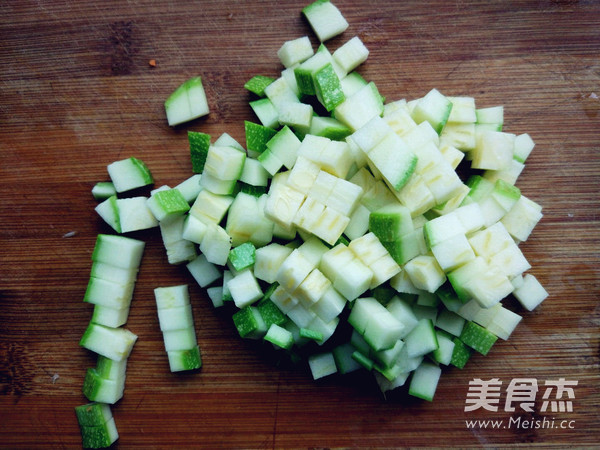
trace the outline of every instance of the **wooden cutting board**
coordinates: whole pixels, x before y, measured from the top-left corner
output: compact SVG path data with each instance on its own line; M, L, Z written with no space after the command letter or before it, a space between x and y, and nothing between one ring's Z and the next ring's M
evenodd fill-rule
M182 268L168 265L157 229L131 234L147 243L127 327L139 336L129 361L125 397L112 408L120 435L116 448L288 448L462 446L591 446L599 443L599 299L600 63L600 5L593 1L414 1L392 2L336 0L350 26L343 35L326 42L331 51L356 34L370 50L369 60L358 70L389 100L418 98L435 87L447 95L473 95L479 107L505 105L505 131L530 134L537 144L517 184L525 195L544 206L544 218L521 248L551 296L533 313L508 302L524 318L508 342L498 342L487 357L474 356L464 369L445 368L433 403L410 399L403 388L384 397L367 373L313 380L307 368L280 366L259 345L238 339L228 311L213 309L207 296ZM225 132L244 143L243 120L255 120L242 84L255 74L277 76L282 68L275 53L285 41L305 35L318 44L300 12L306 1L136 1L125 2L4 0L0 8L0 448L77 448L82 444L73 409L86 401L80 390L86 369L95 365L95 356L77 345L93 310L81 300L89 278L90 256L97 234L111 231L95 214L91 186L107 178L106 164L135 155L149 164L158 185L175 185L192 174L186 130L203 131L216 137ZM189 282L204 366L199 373L170 374L156 317L153 288ZM163 102L180 83L195 74L203 77L211 109L209 116L173 130L166 125ZM470 381L497 379L502 383L497 411L464 411ZM548 383L561 379L574 383L570 412L542 407ZM506 403L508 386L524 378L539 385L532 413ZM496 424L469 424L476 419L496 420Z

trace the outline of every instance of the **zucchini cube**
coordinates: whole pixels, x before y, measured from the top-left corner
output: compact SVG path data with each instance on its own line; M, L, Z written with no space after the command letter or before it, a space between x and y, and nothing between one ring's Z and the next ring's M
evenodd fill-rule
M385 242L391 242L396 241L405 235L413 231L414 229L412 218L408 208L398 203L392 203L376 210L370 213L369 220L369 230L376 235L379 240Z
M255 75L249 80L244 84L244 88L251 92L260 97L264 97L265 93L264 92L266 87L272 83L275 79L271 77L262 75Z
M270 342L276 346L284 349L288 350L293 346L294 342L293 334L288 330L278 325L273 323L269 327L264 337L266 341Z
M243 308L252 304L257 301L262 297L263 293L251 269L245 269L233 276L233 278L226 284L235 304L239 308Z
M236 148L228 146L223 146L211 145L209 148L204 168L203 174L207 173L220 180L238 180L241 174L246 157L245 153Z
M153 177L150 171L144 162L134 157L121 160L108 164L107 169L112 182L117 193L121 193L149 185L154 183Z
M414 286L419 289L421 289L431 293L435 292L446 280L446 275L438 263L434 256L426 255L420 255L407 262L404 268Z
M242 338L259 339L263 337L266 334L267 330L266 326L257 308L253 306L247 306L234 313L232 317L235 326L239 334Z
M374 116L379 116L383 113L384 107L382 98L376 86L373 82L369 82L351 96L346 98L343 102L334 109L334 117L350 128L353 132L359 129L371 120Z
M465 325L459 338L464 344L483 355L487 355L490 350L497 339L497 336L483 327L472 321L468 321Z
M471 354L471 350L457 337L453 337L454 346L451 361L452 365L460 369L464 368Z
M84 297L84 302L116 309L128 308L132 299L135 283L122 284L105 280L100 278L90 277Z
M95 426L86 426L80 425L80 430L82 438L82 448L105 448L109 447L118 440L119 436L113 416L111 418L101 425Z
M349 25L337 7L328 0L317 0L302 9L302 14L306 19L320 41L323 42L341 33L347 29Z
M281 46L277 53L277 55L283 65L287 68L295 66L303 62L314 54L314 51L312 45L307 35L299 38L287 41Z
M541 304L548 296L548 293L534 275L530 274L525 274L523 278L523 284L514 291L514 295L521 304L524 307L529 311L531 311Z
M332 64L328 63L323 67L315 72L313 76L314 84L317 97L319 101L325 108L328 112L332 111L345 100L345 96L341 86L340 80L334 69Z
M121 328L113 328L93 323L90 323L87 328L82 337L79 344L83 347L107 358L117 361L121 361L127 358L131 352L138 337L127 329Z
M267 142L278 132L274 129L248 121L244 121L245 130L246 146L249 156L257 156L267 149Z
M287 319L284 313L282 313L278 306L269 298L261 300L257 306L260 314L264 321L267 328L274 324L279 325L283 325Z
M191 370L200 369L202 365L201 353L199 348L197 345L189 349L167 351L170 372L186 371Z
M396 133L388 133L368 154L368 159L377 168L388 183L398 192L408 181L415 170L417 163L417 156L412 152L404 141Z
M196 258L187 264L186 267L200 287L206 287L221 277L221 271L216 266L216 265L208 261L207 257L203 254L199 254Z
M427 318L424 318L419 320L416 326L404 338L408 358L420 357L427 354L435 350L439 347L437 337L432 320Z
M334 52L332 56L336 63L343 69L346 74L348 74L361 64L368 58L369 52L364 44L357 35L346 42L336 50Z
M123 397L125 384L125 376L113 379L104 377L94 368L87 369L82 388L82 391L88 400L108 404L114 404Z
M204 254L208 262L218 265L225 265L227 261L231 247L231 239L225 229L220 226L215 224L211 224L207 228L206 234L200 245L200 252Z
M194 327L187 327L181 329L169 330L163 331L163 339L166 352L188 350L198 346Z
M147 204L148 198L144 196L136 196L138 197L124 198L120 198L116 200L119 221L122 233L148 229L156 227L159 223L150 209Z
M228 260L236 271L240 271L247 268L251 267L255 264L256 258L256 247L250 242L246 242L234 248L230 251L229 255Z
M209 134L188 130L188 139L190 150L190 154L192 165L192 171L196 174L200 174L203 172L205 163L210 145L211 137Z
M429 401L433 401L434 396L442 371L440 367L432 363L424 362L413 372L409 388L409 394L416 397Z
M311 308L325 293L332 285L331 281L317 268L314 268L293 292L293 294L305 308Z
M330 322L342 312L346 304L346 300L333 286L329 286L317 302L312 305L311 310L326 323Z
M324 352L309 356L308 361L310 370L314 380L316 380L333 374L337 372L337 369L333 355L331 352Z
M103 263L124 269L135 269L139 268L145 245L143 241L138 240L122 236L102 234L98 234L91 258L94 263Z
M79 425L84 426L101 426L113 417L109 404L107 404L96 402L93 402L82 405L76 406L75 411Z
M417 101L412 111L412 118L419 124L425 121L429 122L436 132L439 135L449 119L453 105L451 101L436 89L432 89L423 97Z
M159 222L167 222L181 216L189 211L190 207L188 203L179 190L175 189L170 189L166 190L162 190L155 193L148 199L147 203L150 210Z
M167 118L169 126L175 126L206 115L209 113L209 107L206 96L201 77L197 76L187 80L176 89L167 99L164 104Z

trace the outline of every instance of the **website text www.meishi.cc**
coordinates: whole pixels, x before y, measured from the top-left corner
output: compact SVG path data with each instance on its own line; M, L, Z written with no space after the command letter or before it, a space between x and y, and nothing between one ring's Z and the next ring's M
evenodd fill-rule
M553 417L550 418L546 417L538 418L534 417L526 418L520 416L514 417L511 416L507 419L477 419L465 420L465 424L468 429L555 429L575 429L575 419L557 419Z

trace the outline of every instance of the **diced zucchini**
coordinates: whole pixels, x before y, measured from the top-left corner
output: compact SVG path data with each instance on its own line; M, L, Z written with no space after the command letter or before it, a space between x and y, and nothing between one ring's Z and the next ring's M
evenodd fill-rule
M503 106L495 106L489 107L476 109L476 119L478 124L498 124L502 125L504 120L504 110Z
M102 377L95 368L89 368L86 373L83 384L82 391L88 400L98 402L109 404L113 404L120 400L123 397L124 391L125 376L113 379Z
M320 41L323 42L341 33L347 29L349 25L337 7L328 0L317 0L302 9L302 14L307 20Z
M209 262L204 254L200 254L197 258L187 264L186 266L192 276L201 287L206 287L217 280L221 277L221 272L214 263Z
M173 351L188 350L193 348L198 345L197 342L195 330L193 327L163 331L163 339L166 353Z
M202 362L200 350L198 346L196 346L189 349L181 350L173 350L167 352L170 370L171 372L175 372L193 370L201 368Z
M427 354L437 349L438 345L437 336L431 319L421 319L418 323L404 339L408 357L412 358Z
M286 329L274 323L269 326L269 327L264 337L265 340L270 342L276 346L285 349L290 349L294 343L294 339L292 333Z
M122 326L127 322L130 309L128 305L120 309L112 308L107 306L96 304L91 318L91 322L109 327L116 328Z
M363 87L335 108L334 113L334 117L339 120L347 126L354 132L370 121L373 117L381 115L384 109L382 98L374 82L370 82Z
M119 216L119 211L117 203L117 195L112 195L97 205L95 208L96 213L109 225L118 233L122 233L122 229Z
M266 144L267 148L280 160L287 169L292 169L295 165L297 159L298 151L301 145L301 142L288 126L283 126Z
M164 309L158 309L158 313L159 323L161 332L193 327L194 324L191 305L189 303L183 306Z
M338 120L332 117L328 117L314 116L312 119L308 134L325 137L333 140L340 141L346 138L351 132L349 128Z
M308 130L310 126L314 112L312 105L295 101L291 101L289 102L282 102L277 109L278 113L278 121L280 125L292 127L293 129Z
M267 328L257 307L253 306L247 306L240 309L234 313L232 317L235 326L239 334L242 338L259 339L263 337L267 332Z
M333 53L333 58L342 69L348 74L365 61L368 57L369 51L358 36L355 36L346 42Z
M341 87L340 81L331 63L329 63L322 68L315 72L313 76L316 94L318 99L328 112L333 110L345 100L345 96Z
M312 45L307 35L299 38L287 41L281 46L277 53L277 55L284 66L287 68L295 66L312 56L314 52Z
M137 269L140 265L145 245L143 241L122 236L109 235L105 234L98 234L95 245L93 250L92 257L93 262L105 263L119 268L128 269Z
M251 122L245 121L245 125L246 147L249 153L249 156L256 156L265 151L267 147L266 144L277 132L275 129Z
M412 112L412 117L418 124L425 121L429 122L438 134L440 134L447 121L450 116L453 105L451 101L436 89L432 89L422 98L418 100Z
M179 190L175 189L169 189L157 192L150 197L147 202L148 206L153 214L159 222L167 222L181 216L190 210L190 206Z
M344 343L346 344L341 344L333 348L332 352L337 369L340 374L344 374L352 372L359 369L363 366L355 360L352 355L356 350L354 346L350 343Z
M308 357L308 361L312 376L314 380L316 380L333 374L337 372L337 369L333 355L331 352L324 352L322 353L314 354Z
M76 406L75 411L78 422L81 426L100 426L102 425L113 417L110 406L108 404L96 402L92 402L82 405Z
M76 414L82 438L82 448L106 448L111 446L119 437L113 416L108 405L96 402L86 404L75 407Z
M138 337L128 330L121 328L112 328L90 322L80 341L79 345L98 354L117 361L121 361L129 356Z
M434 256L426 255L420 255L407 262L404 268L414 286L419 289L421 289L431 293L435 292L446 280L446 276L444 272L437 261Z
M436 322L436 327L441 329L453 335L458 337L461 333L465 323L465 319L454 312L444 309L438 315Z
M453 352L451 360L451 364L456 367L460 369L464 368L471 354L471 350L457 337L453 338L454 345Z
M497 336L492 333L481 326L472 321L468 321L464 327L459 338L465 344L476 351L484 355L488 353L493 345L497 341Z
M164 105L169 126L175 126L209 114L209 106L200 76L189 79L179 86L167 99Z
M107 169L112 182L117 193L125 192L152 184L154 181L151 172L143 161L134 157L121 160L108 164Z
M256 247L250 242L246 242L232 249L229 254L228 260L236 271L240 271L247 268L251 267L255 264L256 258Z
M531 311L541 304L548 296L548 293L534 275L530 274L525 274L523 278L523 284L518 288L514 290L513 294L517 299L527 310Z
M225 229L220 226L215 224L208 225L208 228L200 246L200 250L205 256L208 262L218 265L225 265L231 248L231 239Z
M258 310L267 328L274 324L278 325L282 325L287 321L285 314L283 314L276 304L269 298L263 298L257 305Z
M287 80L290 78L282 76L275 80L275 81L265 88L265 95L273 103L279 114L281 106L290 103L300 103L297 93Z
M269 128L275 128L279 127L279 114L277 110L271 101L267 98L261 98L256 100L250 101L249 104L252 109L262 125Z
M319 269L316 268L311 271L293 292L293 294L299 301L303 305L307 308L311 308L325 293L332 285L331 281L326 277L323 274Z
M125 198L120 198L116 200L119 221L122 233L148 229L156 227L159 223L147 205L148 198L144 196L135 196L137 197Z
M220 180L226 181L239 179L242 172L246 156L244 152L236 148L228 146L223 146L211 145L209 148L201 182L207 174Z
M372 370L375 364L375 363L372 359L365 355L360 351L359 352L358 350L353 352L351 356L354 361L367 370L370 371Z
M521 195L515 205L502 217L501 222L509 233L518 241L524 241L528 239L533 229L542 218L543 216L539 205L525 196Z
M453 353L454 345L455 345L450 334L436 330L436 334L438 343L438 348L432 352L432 356L433 360L439 364L445 365L449 365L451 362Z
M432 363L427 362L423 362L413 373L409 387L409 394L416 397L429 401L433 401L434 396L442 371L440 367Z
M521 316L501 306L485 327L492 333L502 339L506 341L520 322L522 318Z
M105 306L110 308L119 309L128 308L132 298L134 287L134 283L122 284L105 280L100 278L90 277L84 297L84 302Z
M404 187L415 170L418 158L409 148L403 140L394 133L388 133L368 154L368 158L372 163L381 173L387 182L397 191Z
M389 242L395 241L414 230L412 219L408 208L400 204L389 204L370 213L369 220L369 230L375 234L380 241Z
M210 145L211 135L201 132L197 132L189 130L188 133L188 137L192 167L192 171L197 174L203 173L205 163Z
M264 97L264 92L265 88L275 80L273 77L266 76L262 75L256 75L249 80L244 84L244 88L260 97Z
M227 284L230 293L236 306L239 308L243 308L252 304L262 297L263 293L253 273L250 269L244 269L233 277Z
M93 197L97 200L105 200L112 196L117 194L114 184L111 182L97 182L93 187L91 191Z

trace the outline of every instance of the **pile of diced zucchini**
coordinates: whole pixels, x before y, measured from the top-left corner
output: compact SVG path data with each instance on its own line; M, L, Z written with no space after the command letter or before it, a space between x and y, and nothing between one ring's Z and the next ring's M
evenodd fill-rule
M370 372L383 393L407 384L409 394L432 401L442 370L450 365L463 369L473 352L487 355L498 338L507 340L522 318L502 301L512 294L527 311L536 308L548 295L532 273L519 244L527 239L542 216L539 204L522 194L516 183L535 144L528 134L517 135L504 130L503 106L478 107L473 97L445 95L435 88L416 99L388 100L357 71L370 53L357 35L331 51L323 42L345 31L349 25L331 1L317 0L302 11L320 43L315 50L307 35L283 43L277 55L283 67L278 76L256 75L244 85L250 97L243 145L226 132L216 138L200 131L188 131L192 176L174 187L163 185L146 196L127 197L127 192L155 182L145 164L134 157L108 165L111 182L99 182L92 193L100 202L95 211L118 233L159 228L169 264L183 265L197 283L206 290L213 306L232 315L232 324L242 338L262 341L295 361L301 356L315 379L362 370ZM133 258L114 257L104 262L121 268L94 273L85 301L113 298L96 304L97 311L81 344L100 354L99 367L91 370L95 379L118 377L124 369L107 362L125 358L134 340L122 327L136 269ZM171 370L189 370L201 366L186 285L155 289L158 313ZM165 104L170 125L180 124L210 112L201 80L196 76L177 89ZM119 344L103 355L95 343L108 340ZM100 391L91 379L87 391ZM118 239L103 234L98 241ZM110 296L96 295L106 289Z

